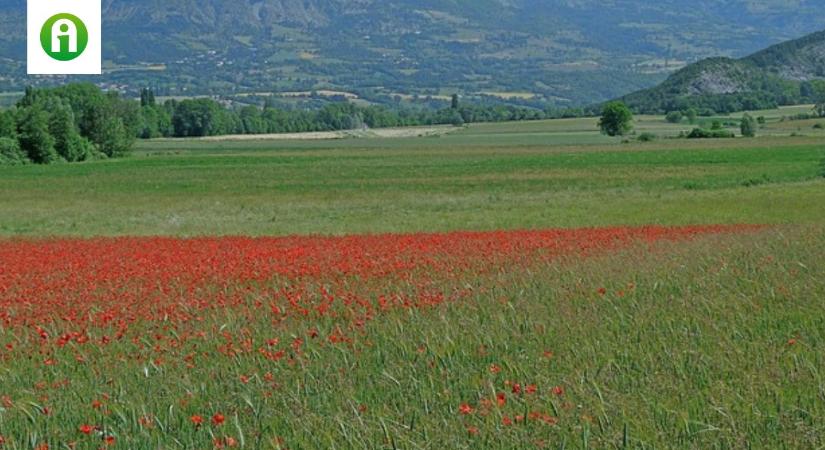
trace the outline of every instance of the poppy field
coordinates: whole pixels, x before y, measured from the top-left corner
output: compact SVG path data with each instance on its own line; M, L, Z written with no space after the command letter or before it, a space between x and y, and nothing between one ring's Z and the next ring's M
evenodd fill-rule
M625 144L599 139L588 145L560 121L518 125L478 125L438 138L255 142L150 141L133 158L68 165L10 167L0 172L0 449L588 449L809 449L825 447L825 208L825 156L820 140L803 136L697 142L680 140Z
M629 227L533 231L268 238L128 238L5 240L0 243L0 434L4 448L412 448L428 446L443 448L630 448L665 445L705 448L712 443L736 447L738 442L821 444L821 315L807 314L823 304L822 272L812 259L822 255L821 230L733 226Z

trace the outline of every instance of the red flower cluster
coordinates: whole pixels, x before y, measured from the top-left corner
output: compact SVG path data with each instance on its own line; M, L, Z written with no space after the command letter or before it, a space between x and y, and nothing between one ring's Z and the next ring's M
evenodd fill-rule
M234 316L258 321L266 317L274 326L289 321L308 321L304 337L271 336L257 343L248 335L237 336L224 331L216 350L225 355L256 354L272 361L301 354L310 340L322 340L331 344L348 344L362 332L366 323L381 314L395 309L428 308L468 297L476 291L467 281L523 267L537 266L564 255L586 256L640 242L688 239L697 235L741 230L747 227L706 226L702 227L659 227L393 235L335 237L233 238L121 238L0 241L0 326L17 331L18 338L0 342L0 360L14 356L24 333L39 347L46 365L60 364L53 354L60 349L70 349L92 344L102 347L116 340L133 342L138 350L157 355L182 347L187 340L204 339L203 320L216 311L232 310ZM318 330L312 321L323 316L335 319L335 329ZM194 366L198 355L180 353L180 357ZM81 364L86 358L78 351L73 357ZM501 368L490 366L493 373ZM241 382L251 381L243 375Z

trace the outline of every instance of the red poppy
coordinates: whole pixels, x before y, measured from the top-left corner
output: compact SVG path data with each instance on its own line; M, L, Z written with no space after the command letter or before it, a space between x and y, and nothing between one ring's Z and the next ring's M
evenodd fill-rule
M506 395L503 393L498 393L496 396L497 403L499 407L503 407L506 403Z
M90 434L94 431L95 427L91 425L85 424L84 424L79 427L79 431L84 434Z
M204 420L202 416L198 415L194 415L190 417L190 421L196 426L199 426L203 424Z
M561 396L565 394L564 388L560 386L557 386L552 389L553 394L557 396Z
M464 403L459 406L459 412L463 415L467 415L472 414L474 410L473 407L468 404Z
M216 413L212 418L212 423L216 426L223 424L225 420L225 416L219 413Z

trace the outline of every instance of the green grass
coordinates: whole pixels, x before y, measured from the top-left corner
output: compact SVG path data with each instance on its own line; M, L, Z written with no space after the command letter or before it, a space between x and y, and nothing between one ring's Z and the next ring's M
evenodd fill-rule
M811 223L825 219L825 210L815 206L825 201L825 183L820 172L825 150L815 138L769 138L711 141L660 140L649 144L543 144L545 132L532 122L511 135L499 131L502 125L482 126L439 138L379 139L351 139L331 141L259 141L237 142L163 141L142 143L132 158L84 164L3 168L0 182L0 235L49 235L266 235L367 232L571 227L620 224L753 223Z

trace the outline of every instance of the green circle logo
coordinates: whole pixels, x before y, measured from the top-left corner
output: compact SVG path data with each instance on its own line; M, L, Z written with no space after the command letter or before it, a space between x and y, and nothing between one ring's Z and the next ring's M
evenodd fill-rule
M88 31L84 23L77 17L71 14L65 13L61 13L53 16L46 21L41 30L40 37L43 50L52 58L59 61L70 61L80 56L84 51L88 43Z

